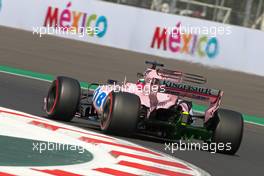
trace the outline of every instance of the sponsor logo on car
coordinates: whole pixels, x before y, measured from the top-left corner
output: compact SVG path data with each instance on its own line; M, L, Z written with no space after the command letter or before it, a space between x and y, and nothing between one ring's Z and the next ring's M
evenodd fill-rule
M176 83L166 80L160 80L160 84L165 86L167 88L176 88L178 89L192 92L197 93L209 95L218 96L220 91L218 90L206 88L204 87L194 86L182 83Z

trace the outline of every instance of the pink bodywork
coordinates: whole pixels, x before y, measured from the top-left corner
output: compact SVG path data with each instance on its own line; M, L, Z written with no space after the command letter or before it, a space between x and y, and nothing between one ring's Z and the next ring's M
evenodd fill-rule
M209 120L213 115L214 113L219 107L223 93L224 92L220 91L218 96L212 96L204 94L198 94L197 96L197 92L189 92L181 90L172 90L178 93L176 94L178 95L169 94L156 91L138 91L139 85L138 83L130 83L125 81L124 80L122 92L127 92L135 94L140 98L141 102L141 104L149 108L148 115L153 111L153 110L162 108L167 109L171 107L177 103L177 100L182 100L184 97L196 99L197 97L198 96L203 98L208 101L209 101L209 106L207 110L205 112L205 122ZM151 69L149 68L145 71L144 76L145 84L143 85L150 87L157 84L154 83L155 80L165 80L170 81L176 83L180 83L184 80L182 80L182 74L184 73L177 71L173 71L173 76L171 75L159 73L159 71L155 69ZM180 104L180 105L184 111L188 111L189 112L190 110L187 105L183 103L184 104ZM109 93L111 92L111 90L107 90L103 88L103 91Z
M137 90L138 86L137 84L133 83L126 83L124 84L128 87L136 87L134 88L129 88L125 91L138 95L141 101L141 104L147 107L149 107L150 110L149 113L156 109L158 109L162 108L167 109L176 104L178 97L179 96L174 95L161 93L157 91L148 91L144 92L138 91L134 91L132 90ZM151 87L153 84L153 79L155 78L160 80L165 79L165 78L157 74L157 71L153 69L147 69L144 76L145 82L145 86L147 86Z

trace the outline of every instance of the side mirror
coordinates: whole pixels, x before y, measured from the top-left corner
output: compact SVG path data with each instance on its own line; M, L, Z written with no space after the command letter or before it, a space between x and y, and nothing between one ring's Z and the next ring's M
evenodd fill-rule
M116 80L108 79L107 82L107 84L114 85L112 84L117 84L119 82Z
M145 76L141 73L137 73L137 78L143 78Z
M157 65L159 67L164 67L164 64L159 63L156 61L145 61L145 64L151 65L151 69L156 69Z

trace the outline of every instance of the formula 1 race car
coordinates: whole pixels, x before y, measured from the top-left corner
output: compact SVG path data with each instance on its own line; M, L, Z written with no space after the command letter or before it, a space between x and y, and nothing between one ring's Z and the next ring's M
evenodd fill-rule
M89 84L88 89L81 89L79 81L68 77L57 77L50 86L47 97L44 98L44 108L49 118L64 121L70 121L75 117L84 118L90 121L96 121L103 132L110 134L122 135L141 134L152 136L156 138L173 140L186 139L197 139L211 143L213 142L226 144L230 142L230 147L217 152L228 154L235 154L239 148L242 139L243 131L243 119L241 114L232 110L220 109L219 106L223 95L223 91L199 86L196 84L203 84L207 81L203 76L164 69L162 64L155 62L146 61L146 64L152 65L143 73L138 73L138 81L135 83L130 83L125 80L120 84L114 80L110 80L105 84L99 84L95 83ZM193 105L192 101L208 101L208 107L204 113L198 113L193 111ZM202 125L194 124L195 119L202 119Z

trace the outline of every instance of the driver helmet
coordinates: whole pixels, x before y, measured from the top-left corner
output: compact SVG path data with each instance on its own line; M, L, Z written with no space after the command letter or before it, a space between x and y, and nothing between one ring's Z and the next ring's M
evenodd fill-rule
M138 78L138 83L146 84L145 83L145 79L143 78L139 79Z
M141 86L139 87L144 88L145 84L145 79L144 78L140 78L139 80L138 78L137 85L137 86Z

